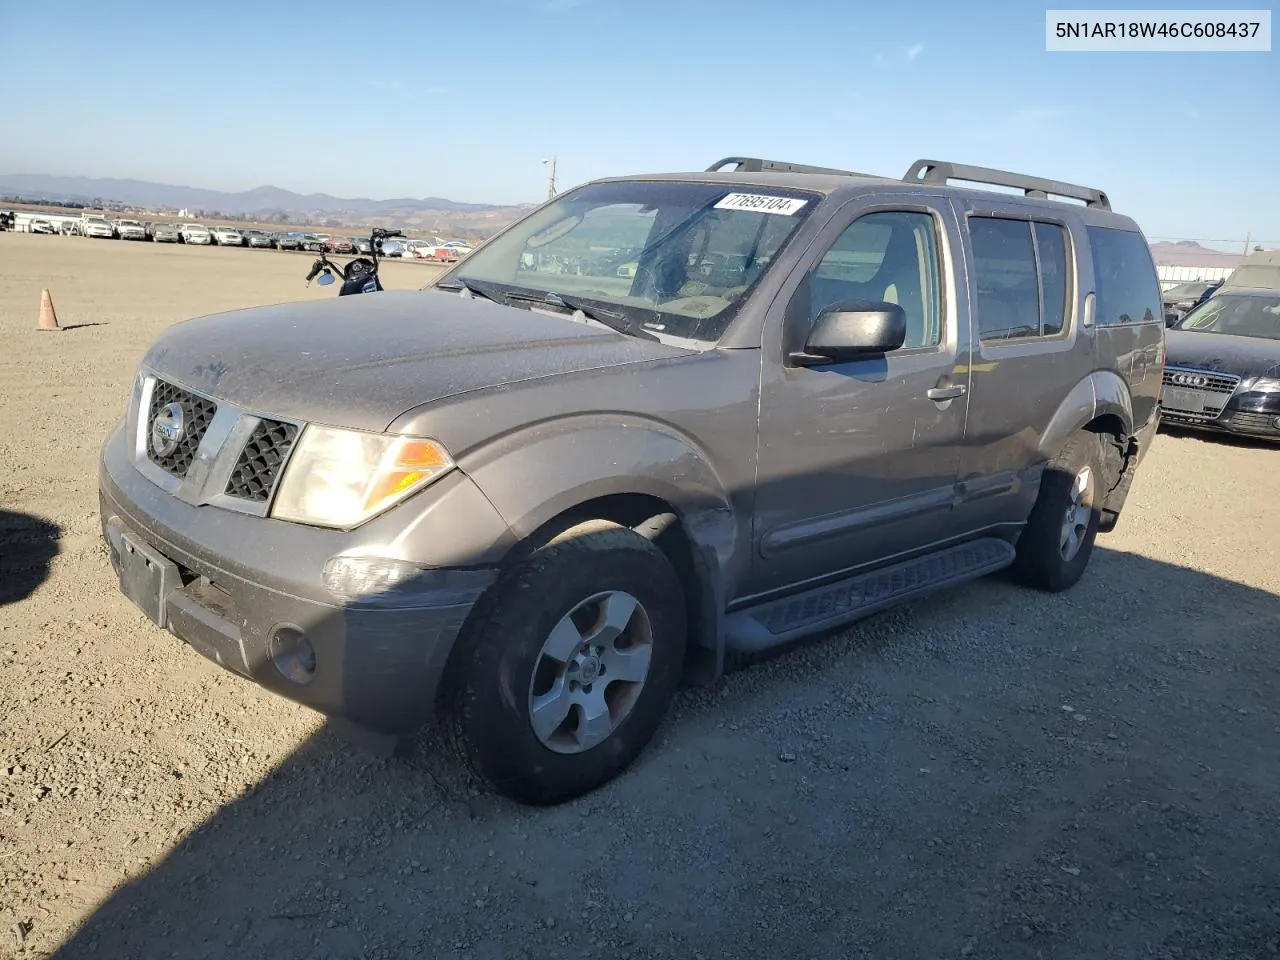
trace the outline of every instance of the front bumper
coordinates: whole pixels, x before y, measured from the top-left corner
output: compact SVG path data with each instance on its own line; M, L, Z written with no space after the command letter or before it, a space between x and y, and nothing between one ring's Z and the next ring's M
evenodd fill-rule
M101 527L124 594L151 619L210 660L278 694L327 715L345 718L365 729L386 734L409 733L429 718L447 658L472 606L497 575L493 569L425 570L409 604L344 603L328 592L322 578L324 560L350 546L349 534L240 514L215 507L190 505L162 490L133 467L121 425L104 445L99 473Z
M1234 435L1267 440L1280 441L1280 394L1244 392L1233 396L1217 416L1200 416L1167 409L1162 412L1163 423L1169 427Z

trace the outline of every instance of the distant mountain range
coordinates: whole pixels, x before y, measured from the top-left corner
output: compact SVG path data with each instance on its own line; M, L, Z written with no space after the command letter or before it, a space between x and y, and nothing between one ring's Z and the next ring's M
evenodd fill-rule
M292 215L324 214L334 216L355 215L390 217L429 213L437 213L470 216L497 215L531 208L533 204L507 206L487 204L463 203L437 197L376 200L367 198L340 198L325 194L302 195L282 188L266 186L235 193L129 179L106 179L35 174L0 174L0 195L42 200L103 201L141 206L214 211L238 215L270 214L280 212Z
M1183 241L1169 242L1151 242L1150 247L1156 263L1161 266L1174 267L1187 267L1203 269L1216 268L1232 269L1240 263L1244 256L1243 248L1238 254L1206 247L1194 241Z

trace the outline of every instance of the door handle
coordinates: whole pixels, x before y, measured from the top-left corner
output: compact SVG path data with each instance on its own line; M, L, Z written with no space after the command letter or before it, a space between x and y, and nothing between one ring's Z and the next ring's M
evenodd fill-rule
M927 392L928 398L935 401L940 401L947 400L962 396L968 391L964 384L956 384L948 386L931 388Z

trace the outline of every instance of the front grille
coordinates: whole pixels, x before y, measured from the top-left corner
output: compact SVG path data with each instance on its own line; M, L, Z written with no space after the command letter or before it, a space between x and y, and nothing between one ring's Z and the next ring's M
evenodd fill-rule
M147 452L150 460L169 473L180 478L185 476L217 410L217 404L211 400L192 393L165 381L157 379L153 388L147 422ZM161 455L156 452L150 436L150 427L159 412L171 403L178 403L182 409L183 432L175 449L167 454Z
M1165 366L1160 404L1164 413L1172 419L1193 423L1209 422L1218 418L1238 386L1240 380L1238 376L1191 368Z
M1277 419L1277 414L1273 414L1250 412L1235 412L1231 418L1231 426L1238 428L1251 431L1270 433L1280 432L1276 425Z
M1204 384L1196 387L1210 392L1230 394L1234 392L1240 380L1238 376L1191 368L1173 367L1166 367L1163 374L1163 384L1167 386L1178 386L1175 378L1180 375L1189 375L1199 378L1204 378Z
M297 425L263 419L259 422L242 451L232 472L224 492L229 496L256 503L264 503L270 498L281 468L297 436L298 429Z

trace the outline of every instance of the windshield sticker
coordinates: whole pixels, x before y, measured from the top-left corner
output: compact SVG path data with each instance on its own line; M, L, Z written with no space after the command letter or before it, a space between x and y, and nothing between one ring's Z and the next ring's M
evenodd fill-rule
M731 193L715 204L715 209L738 210L767 213L791 216L804 208L808 201L804 199L765 195L736 193Z

